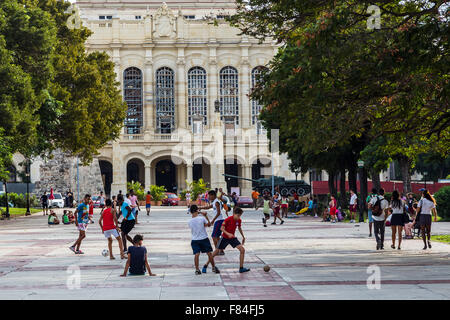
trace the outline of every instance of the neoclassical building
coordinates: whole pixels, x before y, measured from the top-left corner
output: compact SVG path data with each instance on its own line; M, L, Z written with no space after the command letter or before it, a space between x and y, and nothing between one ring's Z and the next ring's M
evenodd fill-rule
M277 45L270 41L260 43L256 40L239 34L239 30L230 26L223 18L234 11L234 0L173 0L165 2L151 0L81 0L76 3L82 23L94 33L86 43L87 51L105 51L111 56L124 98L128 106L128 111L120 139L111 142L100 151L99 162L107 193L125 190L127 181L140 181L147 189L150 184L164 185L168 191L178 192L186 187L186 182L202 178L213 187L239 187L240 193L250 195L252 181L224 179L223 173L255 178L268 176L272 173L271 162L273 158L275 174L291 178L286 157L277 153L270 154L267 136L258 119L261 106L256 102L249 99L248 94L259 80L258 76L277 51Z

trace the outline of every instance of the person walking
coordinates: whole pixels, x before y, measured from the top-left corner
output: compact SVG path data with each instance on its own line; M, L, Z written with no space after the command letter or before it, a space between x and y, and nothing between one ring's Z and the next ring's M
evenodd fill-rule
M427 189L420 189L424 191L422 191L422 197L418 204L417 211L420 215L419 221L422 235L423 243L424 241L424 246L423 250L427 250L427 244L426 240L428 240L428 248L432 248L430 240L431 234L432 212L434 216L434 222L437 222L436 202Z
M41 204L43 209L43 216L48 215L48 197L46 191L44 191L44 192L40 199L41 200Z
M331 217L331 221L332 223L336 223L337 221L336 215L337 205L337 201L335 196L333 195L331 195L331 199L329 203L329 207L330 209L329 213Z
M318 202L317 195L314 195L313 198L313 204L314 218L317 218L318 217L317 213L318 209Z
M384 197L385 192L383 188L381 188L376 196L372 197L368 205L372 213L372 217L374 222L374 231L375 239L377 244L376 246L376 250L383 250L384 248L385 223L386 217L386 209L388 208L389 204L387 200Z
M350 190L350 200L349 204L350 218L350 223L355 223L354 217L355 217L357 209L357 197L356 193L352 190Z
M392 243L391 248L395 250L395 244L396 234L398 234L398 250L401 250L401 247L403 228L405 222L404 219L404 212L406 211L404 202L402 200L398 191L394 189L392 196L390 207L392 211L392 215L390 225L391 223L392 235Z
M75 224L79 232L79 236L75 243L68 249L72 250L76 254L85 254L80 249L82 241L86 236L86 233L89 222L89 203L92 197L88 194L86 194L81 204L79 204L74 213L76 217Z
M140 210L139 203L137 196L134 191L135 190L130 190L130 195L128 199L129 199L131 203L132 213L133 214L135 218L136 224L139 224L138 219L138 214Z
M150 214L151 208L151 194L149 190L146 195L146 206L147 216L151 215Z
M259 193L256 189L254 189L251 195L252 197L253 202L253 206L255 210L258 210L257 204L258 200L260 194Z
M135 224L136 223L135 218L132 212L131 205L126 201L125 200L122 194L119 194L117 198L117 203L120 208L121 208L121 212L123 217L121 224L122 239L123 243L124 253L128 252L127 251L127 240L133 244L134 244L133 239L129 236L129 232L134 228Z
M373 222L374 222L372 215L372 210L369 208L368 209L368 213L369 231L369 237L372 237ZM372 199L372 198L377 197L377 192L376 188L373 188L371 194L367 196L366 201L368 208L370 203Z
M272 202L268 194L265 194L264 197L263 212L264 216L262 219L262 220L264 227L267 227L267 222L270 218L270 210L272 207Z

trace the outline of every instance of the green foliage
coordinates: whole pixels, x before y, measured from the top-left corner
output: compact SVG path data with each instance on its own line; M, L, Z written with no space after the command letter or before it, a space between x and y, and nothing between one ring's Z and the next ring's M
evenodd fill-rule
M208 189L207 183L201 178L197 181L195 181L195 180L191 182L186 181L186 182L188 185L188 190L190 191L191 195L191 199L195 201L198 197L201 194L205 193Z
M26 199L26 194L8 193L8 199L9 203L12 203L15 208L24 208L27 206ZM38 207L40 206L40 202L35 195L30 195L30 207ZM6 194L2 194L1 196L0 194L0 206L4 206L6 202Z
M371 142L382 136L386 139L385 145L374 156L368 153L364 155L372 166L383 167L390 157L406 157L403 162L413 166L415 156L421 152L436 152L444 156L450 152L450 133L449 128L450 110L448 98L450 65L447 58L449 28L445 11L449 9L440 0L431 11L426 1L411 1L405 2L391 1L375 2L381 8L382 30L369 30L366 23L370 15L365 11L374 1L315 1L237 0L238 10L231 20L245 34L263 39L273 37L284 44L270 64L270 72L264 73L262 85L257 86L250 96L264 105L260 118L267 129L280 129L280 150L288 153L290 158L310 167L319 167L332 172L338 163L329 159L345 160L347 155L359 157L359 153Z
M437 203L436 208L438 215L444 218L445 219L450 219L450 186L446 186L442 188L439 191L434 194L434 197Z
M161 200L166 198L167 197L165 193L167 192L166 188L163 186L150 185L150 193L153 201L161 201Z
M186 199L186 193L190 191L186 189L184 190L182 190L179 194L180 200L185 201Z
M138 182L130 181L132 182L127 182L127 189L128 191L133 190L137 197L139 201L144 201L145 199L145 191L143 186Z
M49 156L54 149L59 148L72 155L79 156L83 164L88 164L101 147L119 136L127 108L121 97L112 62L106 53L94 52L88 53L84 44L92 32L83 27L79 29L69 29L66 24L70 14L65 12L70 5L68 1L52 0L10 0L0 2L0 84L0 125L11 153L19 152L28 158L35 156ZM0 172L4 167L0 162Z
M424 175L424 178L428 181L433 181L437 182L438 180L446 177L450 172L450 156L444 157L437 153L429 153L425 154L419 154L417 158L415 166L415 170ZM427 172L427 174L423 173Z

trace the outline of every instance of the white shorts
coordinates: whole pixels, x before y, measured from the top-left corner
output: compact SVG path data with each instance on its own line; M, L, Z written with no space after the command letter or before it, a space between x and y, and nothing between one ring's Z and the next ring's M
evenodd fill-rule
M115 229L109 229L111 230L106 230L102 233L104 233L105 238L111 238L112 235L114 238L118 238L119 236L119 234L117 230Z
M81 231L86 231L88 227L88 224L84 223L79 223L78 226L78 230Z

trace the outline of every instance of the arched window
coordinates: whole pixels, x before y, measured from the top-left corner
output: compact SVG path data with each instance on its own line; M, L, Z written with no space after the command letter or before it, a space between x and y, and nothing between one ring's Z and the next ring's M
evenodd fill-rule
M134 67L130 67L125 70L123 80L124 95L124 99L128 106L127 116L125 120L126 132L128 134L138 134L142 133L143 119L143 110L142 73L140 69Z
M192 126L192 116L198 116L203 117L203 124L206 125L207 123L207 89L206 72L203 68L199 67L192 67L188 72L188 105L189 125Z
M260 121L259 122L258 117L262 108L262 104L255 100L252 100L252 125L256 125L258 133L262 133L263 132L263 128ZM267 71L267 68L263 66L258 66L253 69L251 75L252 84L252 89L256 87L262 81L261 76L263 72Z
M223 68L220 72L220 111L222 116L234 116L235 120L235 124L239 124L239 91L238 72L234 67L228 66Z
M174 83L174 74L173 70L167 67L162 67L156 71L156 108L157 128L158 132L163 133L171 133L175 126L175 106Z

